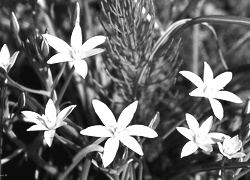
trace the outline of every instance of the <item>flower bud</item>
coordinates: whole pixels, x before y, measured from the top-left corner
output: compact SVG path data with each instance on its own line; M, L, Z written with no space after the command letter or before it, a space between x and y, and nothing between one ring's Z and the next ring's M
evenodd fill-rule
M149 125L149 127L155 130L159 124L160 121L159 112L157 112L151 121Z
M75 23L76 25L78 23L79 25L80 21L80 6L78 2L77 2L74 9L72 20L72 23L75 27Z
M250 114L250 100L248 100L245 111L245 114Z
M20 27L16 17L14 13L12 11L11 15L10 24L11 28L14 32L17 36L20 30Z
M47 41L46 41L44 37L41 44L41 53L43 57L47 57L49 54L49 45Z
M23 91L21 95L18 99L18 109L20 109L20 110L24 107L26 103L26 99L25 94Z

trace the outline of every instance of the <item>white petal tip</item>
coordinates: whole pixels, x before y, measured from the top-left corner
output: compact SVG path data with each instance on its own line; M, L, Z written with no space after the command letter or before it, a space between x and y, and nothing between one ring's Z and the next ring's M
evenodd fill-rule
M81 129L80 134L85 135L86 135L84 130L82 130Z
M216 117L221 121L223 119L223 115L222 117Z

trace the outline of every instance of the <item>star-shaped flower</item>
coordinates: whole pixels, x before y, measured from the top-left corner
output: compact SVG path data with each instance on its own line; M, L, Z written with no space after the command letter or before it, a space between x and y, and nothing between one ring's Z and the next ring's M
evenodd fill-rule
M19 51L15 52L11 57L10 54L10 53L8 48L6 44L5 43L1 49L0 54L0 67L3 68L6 73L10 71L10 70L14 64L19 53Z
M72 111L76 106L77 105L72 105L65 108L57 115L56 110L56 108L52 100L50 99L49 99L46 105L45 110L45 114L41 115L38 114L38 113L30 111L22 111L22 114L31 122L35 123L36 125L31 126L27 131L45 131L44 133L44 137L45 141L48 145L50 147L52 143L56 129L67 124L64 120Z
M98 137L107 137L108 139L105 144L102 159L104 167L107 167L114 159L118 149L119 145L119 140L126 146L133 151L140 155L144 155L142 149L140 145L134 138L130 136L141 136L149 138L154 138L158 136L156 132L152 129L146 126L142 125L134 125L128 126L132 119L137 108L138 102L137 100L125 108L120 115L117 122L113 114L109 108L105 104L98 100L93 100L92 103L95 111L99 117L102 122L106 126L98 125L92 126L85 129L80 132L83 135Z
M200 97L204 97L208 99L211 105L213 111L216 117L220 120L223 118L223 114L224 114L222 105L221 104L217 99L228 101L236 103L242 103L242 101L239 97L232 93L231 92L222 90L231 80L232 78L232 73L230 72L225 72L221 74L214 78L212 70L210 66L205 62L204 63L204 67L203 82L202 80L199 76L189 71L180 71L180 75L181 74L189 80L195 85L197 86L197 88L188 94L191 96Z
M210 130L212 126L212 116L210 116L199 128L199 124L198 122L192 115L188 114L186 114L186 119L189 129L184 127L177 127L176 129L184 136L188 139L191 140L185 144L182 150L181 154L181 158L189 155L193 153L199 148L207 152L212 152L213 149L212 146L216 142L222 141L222 140L225 135L221 133L209 133Z
M95 48L99 45L105 42L106 38L105 36L95 36L89 39L84 43L82 45L82 32L79 23L76 23L71 36L71 45L70 47L67 43L60 39L54 36L47 34L43 34L43 37L47 39L48 44L56 50L59 52L55 55L50 58L47 63L49 64L53 64L63 62L73 62L73 64L77 73L84 78L86 77L88 71L88 67L86 61L83 59L97 54L98 54L104 51L104 50L100 48Z
M242 152L238 152L242 147L242 143L239 139L238 135L237 135L232 138L228 136L229 137L226 137L224 141L222 142L224 143L217 142L219 149L220 152L229 159L234 158L241 158L245 156L247 156Z

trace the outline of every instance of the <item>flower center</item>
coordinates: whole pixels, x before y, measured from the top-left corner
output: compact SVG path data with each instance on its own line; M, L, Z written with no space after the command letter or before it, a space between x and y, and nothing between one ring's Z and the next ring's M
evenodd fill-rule
M203 138L199 135L201 134L195 134L195 142L199 144L199 143L203 141L202 140Z
M194 139L194 141L198 144L202 144L207 143L208 137L208 136L201 133L196 133Z
M46 127L51 130L52 129L54 128L56 124L55 123L54 124L52 120L47 117L47 116L44 115L42 116L44 120L43 120ZM54 122L56 122L55 120Z
M72 55L73 59L78 60L80 60L80 54L81 56L80 51L79 49L73 49L72 51Z
M233 147L232 149L232 145L231 147L227 145L225 145L224 150L225 153L229 155L232 155L234 152Z
M215 94L215 93L212 87L211 87L207 85L206 84L203 90L204 93L207 98L210 97L214 96Z
M112 130L114 137L118 137L118 135L119 135L121 131L119 127L115 126L116 127L110 127L111 131Z
M225 142L224 148L224 152L228 154L229 155L231 155L235 153L239 150L238 148L238 146L239 148L238 143L234 142L227 142L226 144Z

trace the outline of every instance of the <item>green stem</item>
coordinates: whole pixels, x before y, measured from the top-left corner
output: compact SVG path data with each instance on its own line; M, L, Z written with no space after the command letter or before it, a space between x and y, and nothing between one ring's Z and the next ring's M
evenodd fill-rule
M223 157L221 165L221 176L222 180L226 180L227 179L226 176L226 170L224 169L224 165L226 161L226 157L223 156Z
M243 172L241 172L237 175L233 177L233 180L237 180L243 176L250 172L250 169L248 169L244 170Z
M2 138L3 134L3 123L5 108L6 93L7 89L6 85L6 81L5 81L2 87L1 92L1 107L0 112L1 110L0 119L0 160L2 159L2 152L3 136ZM1 160L0 162L0 180L1 180L2 171L2 167Z
M70 71L64 84L61 90L59 96L58 94L58 98L56 102L56 107L59 105L62 99L63 95L64 95L67 88L71 79L73 76L75 68L73 65Z
M78 151L82 148L81 147L75 144L69 140L65 138L60 136L56 133L55 134L55 138L61 142L63 144L68 147L77 152Z
M56 89L55 88L57 85L59 81L62 76L64 71L65 71L66 63L64 63L61 68L59 72L54 80L53 84L51 88L51 92L52 92Z
M89 159L85 159L83 166L83 170L81 176L81 180L87 180L88 179L89 169L90 171L91 161Z
M171 179L174 180L178 180L183 178L181 177L187 177L188 174L191 174L199 172L205 172L210 171L217 170L221 169L221 162L215 162L217 163L204 164L200 164L196 166L190 166L186 169L181 171L183 172ZM232 169L245 168L249 168L250 164L250 162L234 162L230 163L224 163L223 169Z
M7 84L10 86L17 88L22 91L28 92L36 94L39 94L45 96L50 97L50 92L42 90L36 90L25 87L19 84L14 81L7 75L6 77L7 79Z
M194 18L182 25L182 27L181 27L174 32L170 34L171 37L176 39L177 38L182 34L182 32L191 26L195 25L196 24L200 24L206 22L204 23L219 24L236 24L246 26L250 26L250 19L248 18L239 17L235 16L234 16L216 15L212 15L208 16L203 16Z
M113 180L120 180L119 175L115 174L113 176Z

